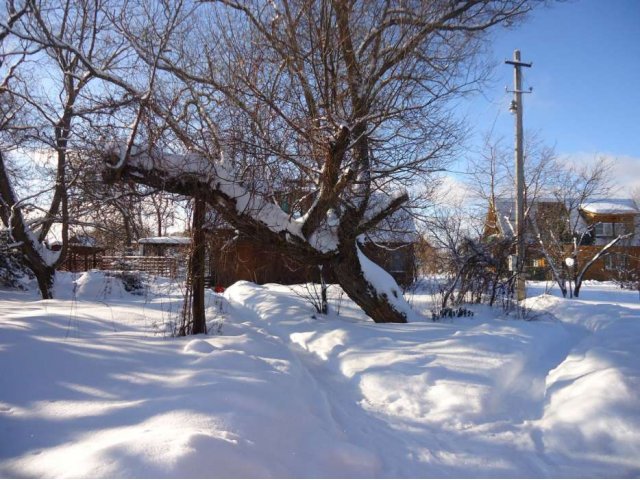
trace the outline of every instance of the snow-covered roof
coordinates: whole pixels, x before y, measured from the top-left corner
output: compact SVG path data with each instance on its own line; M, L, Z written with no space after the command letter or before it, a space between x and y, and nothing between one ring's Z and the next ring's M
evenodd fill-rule
M504 235L510 237L514 235L515 229L515 201L512 199L496 199L495 203L496 225L499 231Z
M89 235L72 235L69 239L69 245L76 246L86 247L91 248L98 248L99 246L98 241L93 237ZM62 246L62 240L56 240L49 242L49 246Z
M586 212L594 214L636 214L640 213L638 207L633 199L625 198L621 199L593 199L581 204L580 209Z
M147 237L139 239L138 242L140 244L151 244L174 245L188 245L191 243L191 239L187 237L167 236L161 236L157 237Z

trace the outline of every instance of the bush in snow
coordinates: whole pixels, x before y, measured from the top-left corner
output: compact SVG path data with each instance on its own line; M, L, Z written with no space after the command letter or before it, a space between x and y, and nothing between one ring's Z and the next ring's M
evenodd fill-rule
M616 256L614 261L612 263L615 267L612 272L614 281L623 289L636 290L640 293L640 271L638 267L640 260L629 255L617 254L613 253L612 256Z
M431 311L432 317L432 321L435 321L446 318L469 317L474 316L474 312L464 307L460 307L455 309L447 307L439 309L439 311L433 310Z
M113 276L120 279L122 282L125 290L130 293L136 295L143 295L145 292L145 286L143 282L142 275L141 271L120 271L114 273Z

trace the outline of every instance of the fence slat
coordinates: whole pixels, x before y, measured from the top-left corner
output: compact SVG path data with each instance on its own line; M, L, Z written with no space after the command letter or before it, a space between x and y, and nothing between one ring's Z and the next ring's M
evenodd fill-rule
M101 270L136 270L159 276L164 276L172 278L176 278L178 270L178 260L173 257L147 256L103 256L101 259Z

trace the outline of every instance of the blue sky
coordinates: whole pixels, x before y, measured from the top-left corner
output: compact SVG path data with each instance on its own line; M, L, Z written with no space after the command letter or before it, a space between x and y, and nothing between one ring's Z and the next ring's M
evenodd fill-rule
M640 186L640 0L571 0L535 10L525 23L509 30L502 28L493 33L491 58L498 63L493 80L481 93L460 106L475 131L471 144L478 144L480 136L493 128L494 134L511 141L513 134L513 118L508 109L512 95L505 93L505 86L513 87L513 67L503 64L504 60L512 57L514 49L521 49L523 61L533 62L533 67L524 69L524 87L533 87L533 93L524 97L524 124L526 130L537 131L546 144L555 145L557 154L575 161L588 161L598 155L605 155L618 160L617 175L625 190Z

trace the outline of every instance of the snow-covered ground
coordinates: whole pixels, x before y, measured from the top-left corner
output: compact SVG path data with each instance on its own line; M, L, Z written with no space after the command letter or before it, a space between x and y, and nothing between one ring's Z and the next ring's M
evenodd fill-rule
M528 322L505 316L498 310L472 305L476 316L433 323L429 321L398 325L372 323L332 286L333 315L316 317L309 302L286 286L237 283L221 296L211 293L208 300L212 331L222 319L222 334L175 339L166 334L180 307L180 290L157 279L143 296L126 293L118 280L93 272L79 276L65 275L59 278L56 300L40 301L34 292L0 291L0 477L591 477L638 477L640 470L640 304L637 292L622 291L609 284L587 284L580 300L564 300L543 293L544 284L531 285ZM410 299L416 307L427 310L432 297L425 294Z

